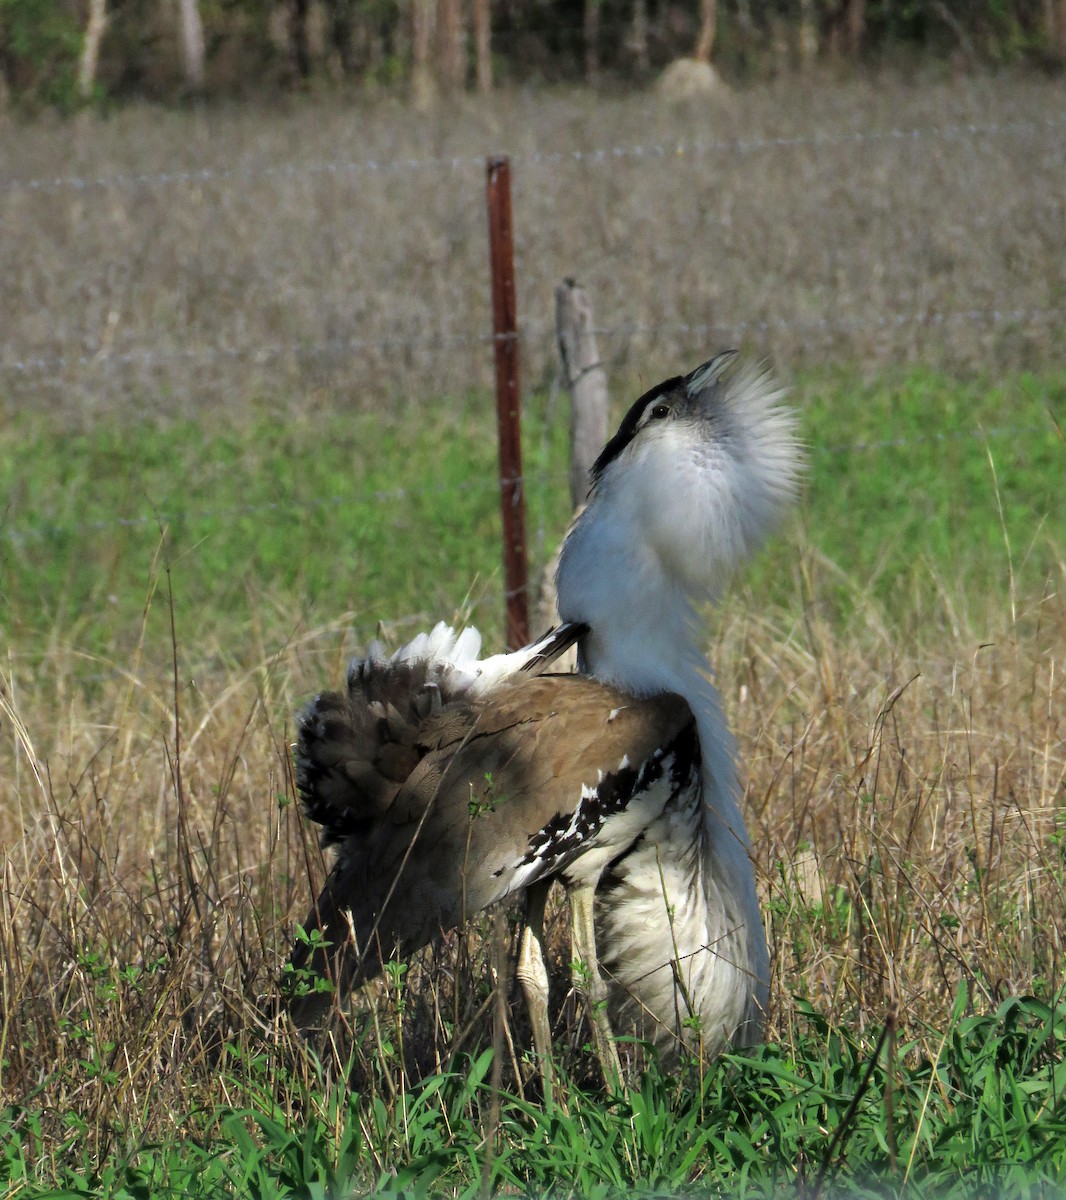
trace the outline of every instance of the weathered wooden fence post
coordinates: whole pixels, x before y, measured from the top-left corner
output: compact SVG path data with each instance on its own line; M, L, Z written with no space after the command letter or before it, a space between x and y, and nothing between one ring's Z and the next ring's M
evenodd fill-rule
M571 442L570 485L572 501L575 507L585 502L588 486L588 474L607 438L608 408L608 391L606 374L599 357L595 339L592 306L587 294L573 279L568 279L556 289L556 331L565 380L571 399Z
M607 439L608 409L608 389L606 373L600 360L595 340L592 304L586 292L570 278L556 288L556 332L564 377L571 399L570 487L573 506L577 511L585 504L591 467ZM538 628L546 628L557 620L555 578L561 548L561 544L545 568L540 587L537 608ZM574 669L574 657L572 653L561 661L556 670Z

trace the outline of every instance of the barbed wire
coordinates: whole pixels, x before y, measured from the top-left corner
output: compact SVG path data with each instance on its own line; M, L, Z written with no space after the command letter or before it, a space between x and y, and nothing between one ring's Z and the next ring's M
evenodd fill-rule
M598 165L622 159L674 159L697 158L726 153L749 154L782 149L872 145L1022 135L1042 135L1066 129L1066 114L1038 119L1023 119L979 124L970 122L873 130L813 131L804 133L628 145L552 151L534 151L510 156L514 166L556 166L567 163ZM486 154L414 158L346 160L276 163L254 166L213 167L91 176L65 176L0 179L0 193L21 192L41 193L65 190L85 191L124 188L136 188L322 176L342 177L424 171L454 171L484 166Z
M919 312L865 314L859 317L817 317L793 319L787 318L733 322L691 323L676 322L627 324L596 330L597 335L605 337L681 333L695 336L728 333L741 337L756 334L821 331L834 333L899 328L915 325L931 327L960 323L1009 324L1028 324L1061 319L1066 315L1065 308L1041 309L974 309L944 311L929 309Z
M337 338L315 343L296 341L272 344L223 345L161 351L141 349L112 353L104 348L80 355L20 355L0 360L0 371L18 374L58 374L71 369L105 370L132 367L149 369L178 364L212 363L221 360L248 359L259 365L287 357L324 358L370 350L461 348L492 345L497 335L471 332L451 333L437 331L423 334L386 334L376 338ZM595 335L606 339L679 334L695 338L722 337L739 341L749 337L777 334L830 335L919 327L933 329L959 324L1032 326L1066 320L1066 307L1035 308L973 308L947 311L930 309L900 313L865 313L860 316L835 316L693 323L680 321L636 322L597 327ZM521 322L518 338L527 344L555 338L555 329L546 322Z
M378 350L486 347L494 341L492 333L433 331L426 333L397 332L371 338L332 338L325 341L235 344L165 350L134 348L115 353L104 345L82 354L38 354L16 350L0 360L0 372L28 375L52 375L74 370L158 369L170 365L191 365L238 359L265 364L289 357L322 358ZM836 335L862 331L946 327L959 324L1031 326L1063 321L1066 308L992 308L941 311L927 308L913 311L693 323L681 321L627 322L599 327L594 332L604 339L646 337L669 334L734 341L777 334ZM539 152L513 156L516 164L555 165L566 162L600 164L621 159L662 159L730 152L742 154L786 148L912 142L934 139L1045 134L1066 128L1066 115L1041 119L834 132L817 131L805 134ZM456 170L485 163L481 155L349 162L289 163L123 175L0 180L0 192L149 186L324 174L336 175L423 170ZM193 513L155 514L71 524L45 524L0 530L5 539L20 545L28 539L155 524L354 504L399 502L418 496L498 487L495 480L411 489L402 488L351 495L235 506ZM817 448L835 454L874 451L965 437L991 438L1032 435L1043 427L1029 425ZM519 337L527 343L555 338L555 329L546 322L522 322Z

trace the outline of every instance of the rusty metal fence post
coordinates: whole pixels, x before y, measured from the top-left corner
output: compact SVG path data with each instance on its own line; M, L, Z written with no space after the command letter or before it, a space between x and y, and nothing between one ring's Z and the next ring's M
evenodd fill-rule
M512 650L529 642L527 557L520 432L520 403L514 262L509 158L501 156L487 159L487 199L492 290L501 508L502 513L507 644Z

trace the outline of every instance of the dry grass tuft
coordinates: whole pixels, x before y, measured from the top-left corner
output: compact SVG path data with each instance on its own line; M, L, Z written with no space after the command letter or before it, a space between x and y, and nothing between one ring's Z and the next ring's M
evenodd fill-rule
M1007 612L996 627L951 633L951 613L930 620L917 641L902 645L886 633L888 622L871 601L860 612L862 624L843 632L823 625L813 603L792 627L736 614L723 632L718 658L749 775L748 798L774 949L776 1035L784 1037L793 1018L790 996L804 996L831 1017L864 1028L897 1002L912 1033L924 1022L942 1025L960 980L990 1001L1012 994L1049 994L1062 984L1061 955L1066 903L1063 807L1066 772L1065 606L1062 594L1048 591L1014 621Z

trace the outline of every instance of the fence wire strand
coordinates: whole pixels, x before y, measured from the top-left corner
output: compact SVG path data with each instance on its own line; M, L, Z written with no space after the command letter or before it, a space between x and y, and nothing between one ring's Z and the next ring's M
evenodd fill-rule
M666 159L697 158L730 153L746 155L776 150L923 142L931 140L958 140L1006 136L1041 136L1066 130L1066 114L1046 118L983 123L961 123L875 130L814 131L793 135L776 135L624 145L511 154L513 164L524 167L557 166L568 163L599 165L622 159ZM67 176L0 179L0 192L55 192L157 187L312 177L356 177L361 175L413 172L453 172L484 167L485 154L436 157L295 162L243 167L215 167L93 176Z
M215 361L245 359L260 366L285 358L324 358L355 355L360 351L465 348L492 345L493 334L432 332L419 335L393 333L377 338L332 339L327 341L213 346L169 351L135 350L113 353L103 348L80 355L24 355L0 360L0 371L21 375L59 375L72 369L105 371L127 368L153 369L171 365L209 364ZM695 338L722 337L736 339L782 334L827 335L918 327L932 329L954 325L1029 326L1066 320L1066 308L990 309L972 308L952 311L930 309L900 313L865 313L858 317L844 316L700 323L666 321L653 323L637 322L597 327L594 335L609 339L678 334ZM519 337L528 343L552 340L556 332L544 322L522 322Z

